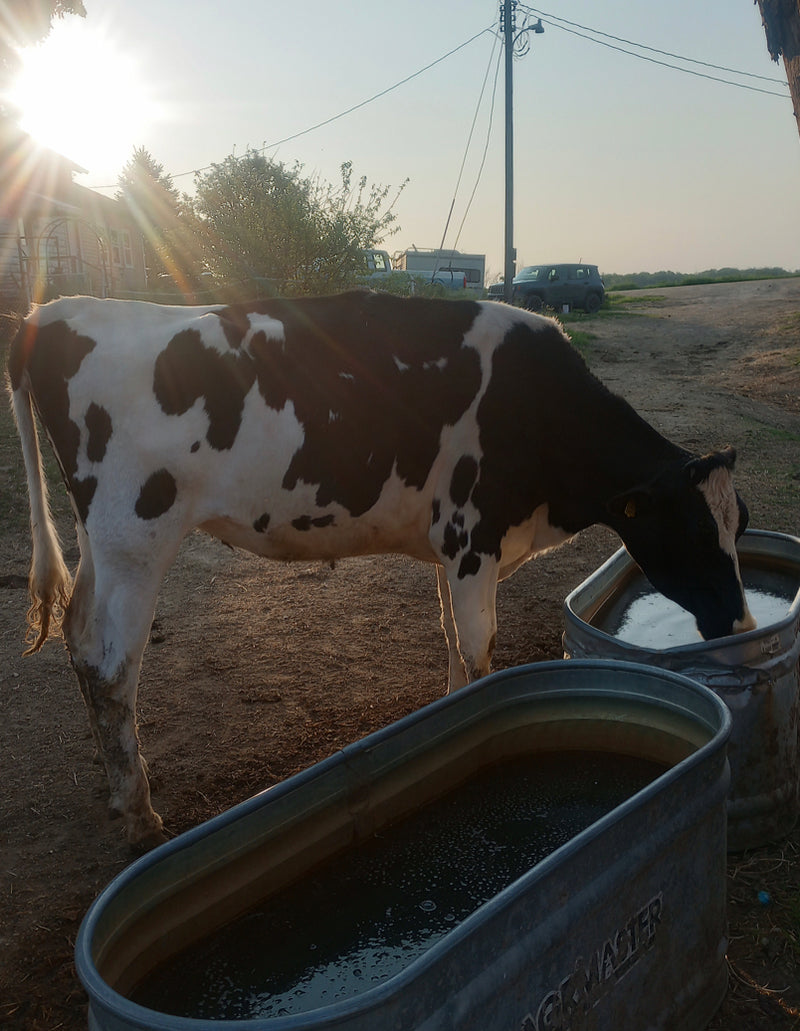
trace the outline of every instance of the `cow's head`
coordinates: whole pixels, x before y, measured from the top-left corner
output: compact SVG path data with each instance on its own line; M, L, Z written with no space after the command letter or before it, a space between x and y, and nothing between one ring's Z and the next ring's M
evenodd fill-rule
M748 609L741 580L735 543L747 527L748 511L733 487L731 475L736 456L733 447L672 466L646 485L628 491L609 502L612 517L609 521L654 587L692 613L702 636L707 639L752 629L756 624Z

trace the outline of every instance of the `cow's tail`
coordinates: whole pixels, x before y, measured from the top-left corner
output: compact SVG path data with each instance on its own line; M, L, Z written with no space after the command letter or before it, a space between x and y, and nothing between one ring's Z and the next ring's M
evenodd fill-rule
M72 579L64 561L60 542L51 514L27 372L23 370L17 377L14 373L14 350L24 332L24 328L12 346L11 369L11 397L25 464L30 504L30 519L32 539L32 554L29 578L30 606L27 615L28 627L25 640L28 647L23 654L28 655L39 650L50 635L60 636L62 623L72 588Z

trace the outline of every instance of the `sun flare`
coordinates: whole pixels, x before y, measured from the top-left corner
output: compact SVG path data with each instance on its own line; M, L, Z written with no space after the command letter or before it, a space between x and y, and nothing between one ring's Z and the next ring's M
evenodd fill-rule
M49 36L40 45L22 51L22 66L9 99L21 113L20 126L41 144L75 161L92 174L121 168L136 146L143 144L145 134L157 115L156 104L135 57L107 32L83 19L68 18L55 24Z

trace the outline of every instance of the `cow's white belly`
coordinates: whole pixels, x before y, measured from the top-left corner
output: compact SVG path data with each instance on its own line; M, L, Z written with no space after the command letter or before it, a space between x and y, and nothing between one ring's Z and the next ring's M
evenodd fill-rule
M511 528L503 538L499 578L504 579L510 575L530 558L559 546L573 535L559 527L552 525L549 520L549 505L543 504L536 508L531 517L522 524Z
M315 485L303 484L290 491L275 491L268 514L269 520L259 531L255 528L259 515L258 506L246 501L237 511L224 511L200 522L200 528L232 545L272 559L285 560L317 560L330 561L344 557L372 554L398 553L426 561L437 561L428 536L431 506L427 493L406 486L394 472L384 486L378 502L364 514L355 517L336 503L319 509L314 500L316 489Z

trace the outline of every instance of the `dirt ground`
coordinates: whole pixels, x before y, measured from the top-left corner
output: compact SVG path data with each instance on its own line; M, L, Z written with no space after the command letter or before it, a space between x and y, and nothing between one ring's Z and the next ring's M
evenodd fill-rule
M172 833L180 832L444 694L447 654L440 633L434 569L398 557L345 560L335 566L268 564L193 534L164 584L142 672L139 704L140 734L152 775L155 805ZM4 411L0 427L0 1026L16 1031L86 1028L86 999L73 967L73 945L81 918L97 893L131 860L119 823L107 819L105 777L96 762L85 711L62 645L52 642L38 655L22 660L28 558L27 504L17 444ZM586 357L594 371L668 437L700 453L731 442L738 449L737 484L751 511L751 526L800 535L800 278L628 294L608 312L572 320L567 328L589 334ZM710 1026L715 1031L800 1029L800 830L780 844L729 858L730 992ZM595 527L554 553L529 563L500 587L497 668L561 656L562 599L619 545L611 532ZM60 501L68 559L77 560L70 521ZM770 906L758 905L758 891L770 893Z

